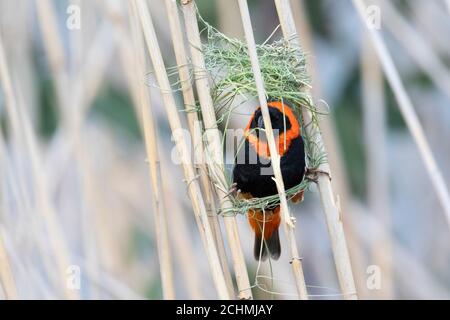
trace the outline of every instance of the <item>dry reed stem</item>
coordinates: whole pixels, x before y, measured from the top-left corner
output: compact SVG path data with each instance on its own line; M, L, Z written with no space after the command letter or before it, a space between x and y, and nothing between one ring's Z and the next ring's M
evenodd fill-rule
M97 226L96 211L92 209L95 202L95 193L98 189L93 187L92 178L94 175L89 162L89 156L83 140L83 119L84 113L81 111L87 109L87 106L81 105L85 102L83 98L85 89L84 82L86 74L82 74L75 80L66 68L69 80L69 88L56 88L60 90L62 89L66 91L59 94L67 94L64 97L66 105L61 105L67 109L68 140L74 142L74 157L73 166L79 168L78 172L80 201L82 205L79 212L81 229L81 240L86 259L86 264L93 273L100 274L100 264L97 243L97 235L96 231L100 228ZM75 70L81 70L83 65L83 45L82 32L70 32L68 35L69 46L71 54L68 62ZM87 298L95 300L100 298L99 288L91 282L87 282L88 292ZM71 0L70 3L81 7L80 0ZM53 32L58 35L58 29ZM84 10L89 10L89 8L81 8ZM88 2L85 4L92 4L92 2Z
M344 231L340 209L336 202L332 188L329 174L330 170L329 165L326 163L319 166L317 183L323 209L325 215L338 277L342 293L346 299L357 299L355 284L347 246ZM289 0L275 0L275 3L284 37L288 41L298 48L300 48L299 42ZM307 108L303 108L303 118L306 124L312 123L312 116L310 112ZM323 146L321 134L313 132L309 136L316 136L319 144ZM314 131L319 129L310 125L305 129Z
M92 68L92 60L98 60L99 47L103 50L104 41L95 41L93 47L90 51L88 62L91 62L83 68L79 67L79 77L73 83L76 87L71 89L74 94L67 98L69 79L68 74L64 67L66 63L62 44L58 35L56 16L51 1L38 2L38 13L47 54L49 58L49 62L57 91L57 100L63 116L64 123L71 124L69 133L70 133L67 144L75 146L76 163L80 163L82 176L80 178L83 185L82 190L82 199L86 199L85 203L91 203L95 197L90 197L91 192L83 190L96 190L90 182L90 170L85 153L80 142L78 134L85 110L94 97L103 74L103 72L97 72L99 69L98 65L104 66L108 60L103 54L100 64L95 64L95 68ZM86 254L93 266L98 266L97 256L95 252L94 240L95 234L93 231L95 223L90 220L89 207L84 206L82 212L84 246ZM81 50L76 50L72 60L77 63L81 63ZM74 166L71 155L67 153L62 162L66 166L71 161L70 165ZM105 39L105 28L102 27L95 39L100 37ZM50 181L48 192L51 194L55 188L55 182ZM93 287L88 291L95 294L97 288ZM83 97L86 90L89 94L89 99ZM76 33L71 33L71 39L80 32ZM49 274L53 274L52 270L47 267ZM78 36L76 40L81 40ZM80 44L76 48L81 48ZM40 240L38 245L42 245ZM89 77L86 76L88 71Z
M120 56L135 108L136 114L142 116L138 116L145 143L148 164L152 189L152 202L154 211L155 231L160 267L160 271L163 295L163 299L170 300L175 299L175 293L170 245L168 235L168 225L166 212L161 194L162 186L161 172L156 131L153 115L151 111L151 106L148 88L143 80L136 76L146 69L145 48L137 21L133 21L132 29L133 33L132 35L133 43L130 39L126 25L125 19L120 10L119 2L107 2L107 11L115 30L115 36L119 45L119 50ZM136 49L133 54L133 47Z
M44 43L51 71L56 89L56 95L62 118L62 134L67 134L67 144L73 148L75 161L70 157L71 153L68 153L67 162L71 161L70 165L74 167L78 164L80 168L80 194L81 202L88 204L93 203L95 198L91 178L91 172L86 151L82 142L80 132L82 132L83 121L91 101L94 97L103 72L94 72L101 69L84 69L82 63L82 40L80 32L72 32L69 36L72 53L70 63L75 66L78 72L73 78L69 75L63 44L60 36L55 9L51 0L45 0L37 3L38 16ZM99 222L96 212L90 209L89 205L84 205L80 211L83 248L92 270L99 270L100 264L95 248L97 242L95 225ZM93 298L98 298L98 291L96 287L90 284L89 292ZM99 51L99 46L95 42L90 54ZM84 98L85 91L90 92L89 99ZM89 84L84 80L89 78ZM77 0L72 3L80 4ZM102 34L103 28L98 32Z
M214 196L210 179L209 178L206 165L203 160L205 158L203 142L201 134L201 125L197 112L187 112L187 118L194 150L194 159L195 163L198 167L198 172L205 197L204 198L209 214L209 220L216 242L217 249L221 260L222 267L228 287L230 295L234 297L234 288L232 279L228 264L224 243L214 202ZM175 56L178 68L179 77L181 85L185 107L188 110L196 105L195 98L191 82L187 55L180 19L176 2L169 0L165 0L169 24Z
M390 1L381 1L382 5L383 15L385 16L384 23L397 40L399 41L406 51L413 59L424 73L429 77L436 87L449 97L450 97L450 76L449 69L441 59L430 46L396 10L395 6ZM414 48L414 50L410 50L410 48Z
M0 36L0 78L6 100L6 109L9 121L13 124L13 130L20 133L29 152L30 161L32 169L32 177L35 184L37 206L45 221L47 228L50 244L55 255L57 266L57 271L59 276L62 291L66 298L73 299L79 298L78 292L74 290L70 290L66 285L66 268L70 265L69 260L67 246L61 230L56 218L56 214L51 203L51 198L48 192L48 185L42 170L41 160L39 154L37 143L33 134L30 122L25 109L21 103L17 101L12 85L10 74L6 60L2 38Z
M33 83L36 75L36 71L34 67L33 54L33 44L32 39L33 35L29 32L31 25L30 14L33 8L28 2L23 2L19 3L14 3L4 4L0 10L5 15L0 19L5 19L5 26L4 40L7 45L7 50L9 53L9 63L14 66L15 74L14 79L21 84L22 92L30 93L25 96L25 105L29 110L32 123L36 123L38 115L36 104L36 98L38 93ZM8 17L11 17L16 23L7 23ZM7 14L14 10L14 16Z
M140 105L142 112L142 122L148 159L149 168L151 179L152 193L154 208L155 224L157 243L160 263L161 277L163 288L163 293L164 299L175 299L175 291L173 279L172 263L168 233L168 225L161 195L161 173L155 129L152 115L149 111L151 106L146 90L148 90L143 82L139 88L141 92L140 101Z
M217 175L219 181L225 181L223 153L220 132L217 126L217 122L213 102L210 93L209 79L205 76L206 68L204 58L200 49L202 45L198 25L194 1L182 1L182 5L188 41L189 41L192 61L194 70L195 81L200 102L205 129L206 145L206 160L209 167L210 173ZM240 241L238 227L234 216L227 215L223 217L224 221L231 253L236 279L240 299L252 299L251 289L244 257ZM216 186L216 192L220 200L220 207L223 212L228 212L233 205L226 191Z
M445 0L445 4L447 8L448 13L450 14L450 0Z
M33 208L29 193L26 187L26 178L24 177L23 170L18 170L18 172L13 172L16 170L9 169L11 166L11 158L7 152L4 138L2 130L0 130L0 151L3 155L3 159L2 168L5 174L5 180L10 184L11 197L17 206L16 209L18 213L18 218L29 213L33 212ZM41 216L32 214L27 218L31 226L31 231L35 237L38 253L42 259L44 268L50 272L53 270L53 261L50 260L46 251L48 246L44 242L44 238L40 232L38 235L38 220ZM17 146L21 142L14 138L14 131L9 144ZM59 276L49 275L49 281L55 283L56 283ZM11 148L11 153L13 153L14 148Z
M384 96L384 80L382 71L377 59L371 43L366 39L363 43L363 47L361 51L361 60L363 96L363 121L367 166L367 187L369 214L376 217L385 227L377 233L373 232L374 236L374 242L372 245L372 256L374 263L381 267L383 278L383 284L381 290L375 290L374 294L382 299L393 299L392 259L391 238L391 220L389 210L389 176L387 158L387 123L386 106Z
M57 134L67 134L66 142L69 147L65 156L67 161L63 167L79 165L80 198L85 204L80 212L83 247L86 259L86 264L89 268L92 278L100 277L100 265L111 265L109 259L106 263L104 259L107 254L111 254L111 247L101 247L105 242L105 238L107 222L104 214L102 214L98 199L101 188L95 178L95 172L93 172L89 154L84 140L84 122L92 102L95 98L102 82L109 62L113 52L109 33L109 24L103 20L98 31L94 35L93 42L84 55L82 49L84 45L81 32L70 32L69 37L72 52L70 65L75 66L76 72L69 77L71 94L66 98L69 117L66 122L67 126L63 126ZM99 299L100 290L96 284L89 282L89 299ZM85 2L84 6L91 5L94 2ZM82 7L84 11L92 9L88 7ZM72 0L80 5L79 0ZM75 157L76 161L73 161L72 153Z
M414 5L411 6L411 13L409 17L415 25L419 33L428 40L431 46L439 56L448 56L450 52L450 42L446 41L441 41L445 39L441 35L449 31L446 22L448 19L448 13L442 10L442 7L439 2L431 2L415 1Z
M194 212L199 216L201 224L198 228L203 228L205 233L206 247L206 251L216 289L220 299L230 299L226 282L222 269L219 256L215 244L215 240L210 226L208 220L208 216L201 192L190 157L190 153L187 144L182 134L182 127L177 107L173 96L172 91L156 35L151 17L145 0L134 0L133 3L136 7L147 44L147 48L154 67L155 73L162 95L166 108L168 119L182 164L186 181Z
M300 299L308 300L308 295L304 277L302 263L298 251L295 236L295 227L289 211L280 164L280 157L275 140L268 107L263 78L260 68L256 47L247 0L239 0L239 4L242 22L247 42L248 51L251 62L257 90L260 105L264 121L265 129L269 144L271 163L274 173L275 180L280 199L281 215L287 238L289 251L294 275L297 292Z
M78 71L73 77L69 74L64 49L59 31L55 9L52 1L45 0L37 4L38 14L46 50L56 90L57 101L61 112L63 124L59 133L67 134L67 143L70 147L67 159L71 161L70 165L74 167L79 164L80 196L80 201L85 204L80 212L83 248L92 270L99 270L100 264L96 253L97 235L95 231L97 229L96 224L102 225L95 210L92 210L90 205L95 202L96 197L94 195L97 189L93 187L91 179L92 175L87 154L82 141L83 121L90 104L95 95L99 81L102 77L104 68L86 69L82 62L82 37L80 32L72 32L68 35L72 53L70 63ZM98 298L98 289L89 283L90 287L88 291L93 299ZM95 42L90 52L90 58L96 58L95 53L101 49ZM70 157L73 146L75 161ZM73 4L81 5L79 0L72 0ZM88 99L84 97L85 91L90 93ZM104 27L98 33L102 36Z
M89 109L99 90L104 82L105 71L107 70L112 57L115 52L115 45L110 35L109 23L103 21L93 40L91 47L87 49L87 52L84 60L84 64L80 66L80 70L73 81L75 85L83 86L83 96L81 97L82 101L78 109L80 120L84 119L89 110Z
M444 179L435 159L421 124L416 113L391 57L379 33L375 29L369 29L370 38L375 48L387 79L393 91L403 117L414 139L436 192L444 213L449 227L450 227L450 195ZM353 3L357 10L363 24L365 24L365 10L366 6L362 0L353 0Z
M63 121L64 122L69 120L68 108L66 104L69 85L70 83L66 68L66 62L63 44L62 43L57 31L59 29L57 23L56 14L51 0L41 0L36 2L35 1L44 44L52 73L54 77L54 81L56 88L56 92Z
M0 288L3 288L5 295L6 299L10 300L14 300L18 299L18 294L9 259L8 253L4 244L4 240L3 238L2 231L0 228Z
M348 184L347 174L343 160L342 154L337 137L335 126L331 115L324 117L319 117L318 119L324 144L327 151L327 158L333 173L333 178L332 185L335 191L339 196L341 206L344 212L351 197ZM303 51L308 53L305 57L307 60L307 65L308 73L311 77L313 85L311 89L312 95L317 102L322 98L322 90L319 77L317 70L316 54L314 48L312 31L308 23L308 19L305 13L305 9L304 0L301 0L292 2L292 11L299 34L302 34L298 41L302 44Z
M348 219L353 219L350 203L352 199L347 176L347 172L343 160L342 151L339 146L337 130L334 123L332 115L318 118L320 130L322 135L324 145L327 152L327 158L333 175L332 186L339 200L341 211L347 213ZM302 36L298 39L301 43L303 51L309 53L306 55L307 63L307 68L312 80L313 85L311 90L315 101L319 101L322 97L321 82L319 77L312 33L306 14L305 0L291 1L294 19L297 27L298 33ZM366 278L366 266L364 249L358 239L355 231L350 223L345 223L344 229L350 254L352 269L354 272L355 282L359 297L364 298L360 295L367 293Z
M410 292L417 295L410 298L414 299L450 299L450 292L447 286L434 277L432 273L424 266L423 261L419 261L412 253L399 242L393 239L391 244L392 248L395 253L395 261L392 272L395 274L397 279L405 285L406 292ZM373 239L372 234L381 234L385 232L383 222L368 212L359 209L353 210L354 214L354 222L359 228L355 228L359 239L365 246L369 247L377 239ZM366 232L366 230L372 230L375 232Z
M205 299L202 288L204 279L201 275L201 268L200 264L202 260L193 261L196 255L195 250L195 242L190 233L190 225L186 217L185 211L182 206L180 196L173 199L172 195L177 194L176 181L173 175L173 170L168 169L169 158L166 153L161 153L162 163L162 168L163 176L166 177L163 181L163 197L165 201L168 215L171 222L171 231L169 235L174 246L174 255L178 261L178 266L190 298L196 300L201 300Z
M166 212L161 194L162 184L158 145L154 119L151 110L151 106L148 88L143 80L136 76L146 69L146 62L144 54L145 50L145 45L139 31L138 23L136 20L132 26L133 32L132 37L134 44L135 51L133 55L133 45L126 28L124 17L120 11L119 3L107 2L107 11L115 30L115 36L119 44L119 50L123 66L137 115L141 114L140 119L141 129L143 133L145 143L152 189L152 200L154 211L155 231L160 267L160 271L163 295L164 300L171 300L175 299L175 289L174 285L171 253L168 235L168 225Z
M142 34L137 34L138 30L140 30L137 21L132 21L132 25L135 49L143 53L145 52L145 44L143 43ZM193 250L186 250L189 252L176 252L180 260L183 261L184 268L183 273L188 269L192 269L195 264L192 260L187 259L186 255L184 253L186 253L190 254L190 259L194 258ZM200 291L192 283L192 279L185 279L188 284L188 289L193 297L201 297ZM146 62L141 69L134 72L130 74L128 74L128 78L136 79L136 75L139 74L143 75L144 70L148 70ZM203 228L199 228L199 232L202 242L205 247L208 245L206 238L205 231ZM175 232L176 226L182 225L182 223L173 223L172 221L171 226L172 232ZM138 17L138 15L135 11L134 5L130 9L130 14L133 16ZM201 220L199 216L195 213L195 218L198 225L201 225ZM187 233L185 232L183 237L179 235L172 237L177 239L178 241L180 237L182 238L187 239ZM145 80L143 76L140 81L139 86L145 85ZM150 100L146 101L146 105L150 106ZM125 57L122 61L129 61L129 59ZM163 190L165 185L163 179L162 182ZM138 109L137 114L141 113ZM150 108L147 108L150 113ZM165 202L167 205L168 203L166 200ZM136 18L131 20L137 20ZM176 246L179 243L175 243ZM190 267L186 267L187 264ZM166 193L162 193L163 195Z
M74 84L73 92L78 93L71 96L73 101L80 101L73 104L77 106L71 111L77 111L73 118L74 122L81 123L85 118L91 104L100 88L103 81L106 69L115 51L114 44L109 34L109 23L103 23L93 40L93 45L89 49L83 66L81 66L77 77L73 82ZM61 167L65 168L72 165L72 155L67 152L61 162ZM78 135L72 132L65 145L73 146ZM50 181L50 190L54 191L58 182L56 178L54 182ZM60 131L54 135L59 136L66 127L60 126L57 130ZM81 91L80 86L83 86L82 95L78 95ZM56 75L53 73L54 82L56 82ZM50 62L51 57L49 55L49 60Z

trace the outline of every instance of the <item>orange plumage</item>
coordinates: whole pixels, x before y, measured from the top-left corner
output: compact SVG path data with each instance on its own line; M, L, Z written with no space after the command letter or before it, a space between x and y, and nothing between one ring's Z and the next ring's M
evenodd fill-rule
M278 194L273 178L270 161L270 152L266 135L261 109L257 108L250 120L245 130L245 146L238 155L233 173L233 178L239 191L239 196L244 199L261 198ZM299 184L303 180L305 169L305 159L304 146L299 123L295 116L293 111L287 104L280 101L270 101L268 104L270 117L278 152L281 157L280 164L285 188L289 189ZM248 211L248 221L255 234L254 255L257 260L265 260L270 255L274 260L278 259L281 253L278 230L281 220L279 207L262 210L252 209ZM291 200L295 203L302 200L304 194L301 192Z
M248 215L248 220L251 227L259 238L264 231L264 236L263 236L266 241L270 239L274 231L278 230L280 223L281 219L280 214L280 207L276 207L273 211L266 210L265 212L258 210L249 210Z

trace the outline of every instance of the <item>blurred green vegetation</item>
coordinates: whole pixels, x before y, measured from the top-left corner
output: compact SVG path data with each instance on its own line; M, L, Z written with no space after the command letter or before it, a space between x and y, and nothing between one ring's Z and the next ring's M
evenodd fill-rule
M131 241L130 248L127 259L129 261L148 261L154 257L149 255L153 252L153 254L157 252L156 244L154 240L150 237L148 233L139 228L134 228ZM143 284L145 288L145 298L152 300L158 299L162 299L162 285L160 277L152 277L153 280Z
M3 136L7 138L8 137L7 120L5 113L6 112L1 112L0 115L0 129ZM0 100L0 104L4 102Z
M363 199L366 192L366 162L364 144L365 144L364 137L362 107L361 103L362 99L361 90L361 71L359 67L352 71L352 75L344 88L339 100L333 106L333 111L332 116L336 126L339 141L350 182L352 193ZM405 129L405 124L397 106L395 98L386 81L384 87L385 87L388 128L390 130L401 130Z
M360 76L358 72L353 72L349 82L346 85L341 95L341 99L333 106L333 110L332 117L336 124L338 139L341 143L342 153L346 166L347 171L350 177L350 184L353 192L359 196L363 196L365 192L365 178L364 174L365 170L364 151L364 138L363 133L361 108L359 103L360 99Z
M89 115L91 117L98 117L104 120L119 134L125 134L133 139L142 140L138 121L136 117L131 99L128 92L110 83L105 83L93 103ZM38 83L38 94L39 100L38 107L37 120L38 132L43 138L48 139L54 134L60 124L60 117L56 101L56 95L53 82L50 78L40 76ZM40 72L37 74L45 74Z
M142 136L140 130L138 121L132 104L131 98L127 92L120 88L111 84L105 84L93 104L93 108L91 110L91 116L96 116L104 119L117 131L124 133L130 137L135 139L142 140Z
M39 99L38 110L38 125L38 129L40 133L43 137L47 139L51 137L55 132L57 128L59 121L59 115L57 107L56 99L56 95L53 84L52 80L47 77L41 77L38 82L38 95ZM45 74L43 73L39 73L40 75Z

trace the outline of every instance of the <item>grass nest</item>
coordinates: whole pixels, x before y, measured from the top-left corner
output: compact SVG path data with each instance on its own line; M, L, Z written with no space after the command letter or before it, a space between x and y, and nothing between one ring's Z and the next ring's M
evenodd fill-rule
M317 117L319 113L309 92L311 88L310 79L307 72L306 58L301 49L283 40L269 42L277 30L275 30L269 38L262 45L257 45L257 51L261 70L264 80L266 93L270 98L288 102L292 107L302 126L302 132L305 144L307 171L305 178L301 184L285 191L288 200L295 196L299 191L307 189L314 178L308 173L312 173L327 160L322 145L318 144L317 133L318 135ZM202 48L205 59L208 77L212 79L213 84L211 89L218 122L226 129L231 116L239 105L235 102L237 96L244 96L245 100L256 99L258 95L246 42L235 39L231 39L208 24L200 18L205 26L201 33L206 34L207 39ZM228 212L220 212L220 214L246 214L250 208L262 210L277 206L280 200L278 195L247 200L240 199L232 195L233 208ZM227 171L227 181L213 181L218 184L221 189L230 190L232 182L231 173ZM302 108L310 109L312 116L312 123L305 123L302 118ZM306 130L306 126L313 126L313 130Z

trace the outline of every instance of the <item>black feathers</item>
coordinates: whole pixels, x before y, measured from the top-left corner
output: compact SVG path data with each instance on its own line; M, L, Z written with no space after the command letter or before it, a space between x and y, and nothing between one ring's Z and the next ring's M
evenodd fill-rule
M277 189L275 183L272 178L274 173L271 164L270 157L259 155L254 146L250 143L247 137L245 143L237 155L236 162L233 172L233 179L237 186L238 190L244 193L250 193L254 197L260 198L277 194ZM289 135L295 128L300 131L298 123L296 119L285 115L281 110L274 107L269 107L270 116L273 129L281 135L286 136L289 140L287 149L282 156L280 165L286 190L301 183L305 172L305 156L304 143L300 133L293 138ZM257 140L265 144L266 142L263 123L261 110L257 108L249 124L249 132L257 137ZM275 138L281 141L277 142L282 145L285 141L280 136ZM293 113L286 104L286 107L291 115Z
M250 193L254 197L261 198L277 194L277 190L276 185L272 178L274 176L270 160L259 156L246 139L245 145L238 154L233 172L233 180L237 185L237 189L244 193ZM300 136L291 141L290 147L281 158L281 169L285 188L289 189L301 183L305 172L305 156L303 138Z
M267 260L269 254L273 260L278 260L281 254L281 246L279 236L279 232L277 228L272 234L270 238L261 243L262 237L256 234L255 233L254 250L254 259L263 261Z

